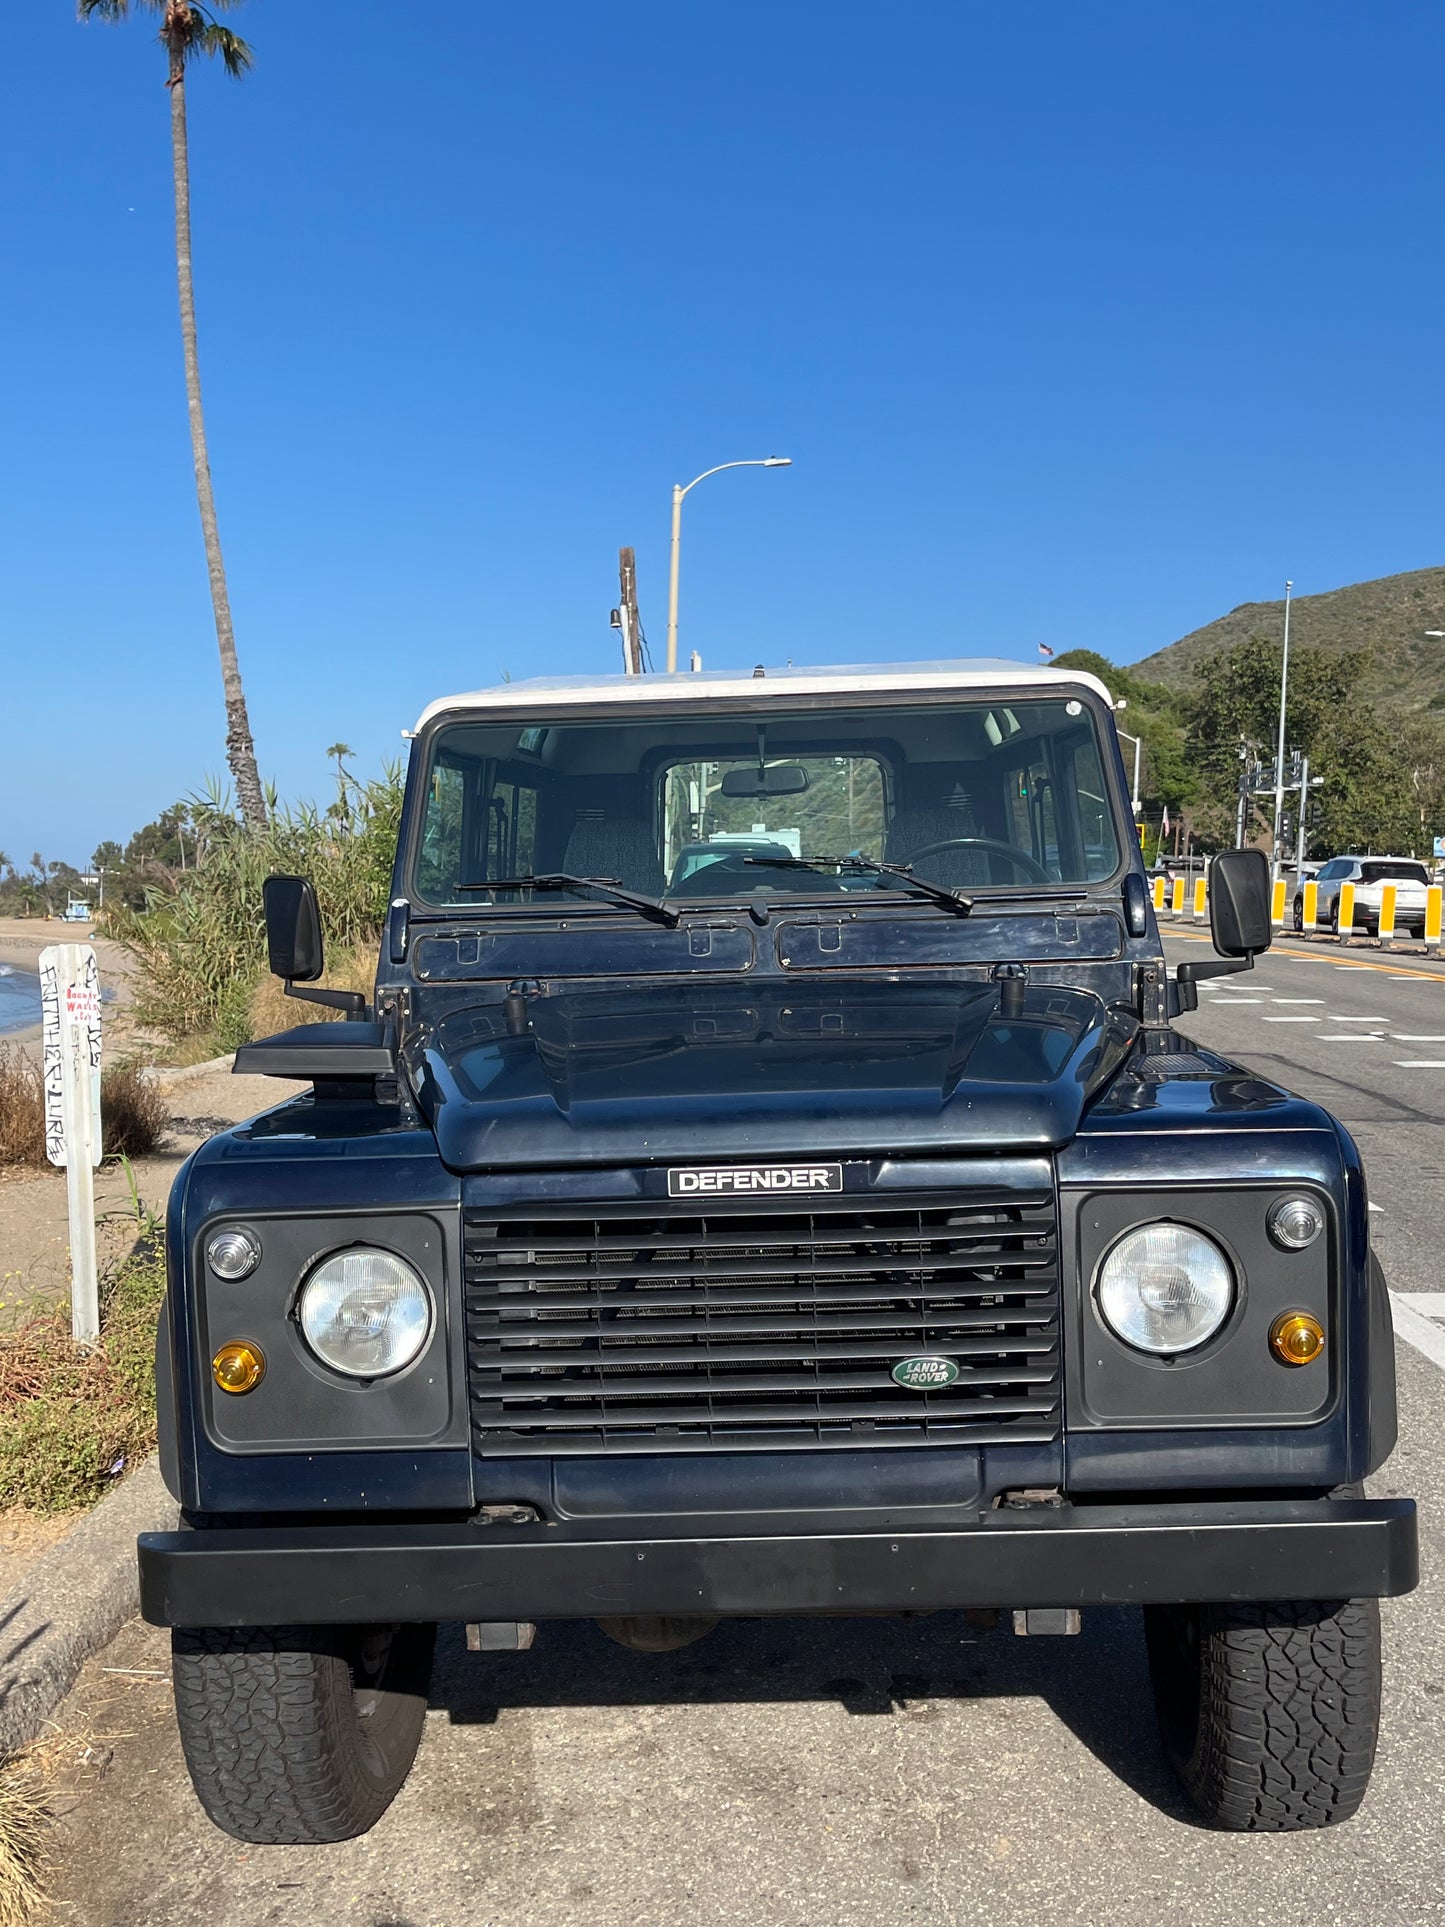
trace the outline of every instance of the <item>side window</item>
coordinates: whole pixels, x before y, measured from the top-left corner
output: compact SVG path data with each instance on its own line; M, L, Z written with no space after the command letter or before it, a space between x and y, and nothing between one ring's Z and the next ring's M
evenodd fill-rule
M464 822L467 769L459 764L438 763L432 772L416 869L416 889L427 902L440 903L452 900L462 871Z
M1119 856L1113 813L1107 794L1096 741L1091 733L1079 742L1072 756L1073 790L1083 848L1084 876L1091 881L1108 877L1117 867Z
M486 840L486 875L492 879L530 874L534 867L537 806L537 791L533 786L499 778L494 787L489 805Z

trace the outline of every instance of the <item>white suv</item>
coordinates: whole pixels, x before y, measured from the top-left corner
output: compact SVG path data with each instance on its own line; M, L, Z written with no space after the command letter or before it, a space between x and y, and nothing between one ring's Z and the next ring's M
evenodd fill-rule
M1355 884L1353 929L1377 934L1384 884L1393 883L1396 888L1395 931L1422 938L1424 930L1429 874L1424 864L1414 859L1366 856L1336 858L1324 864L1315 878L1318 888L1317 921L1333 930L1338 928L1338 906L1340 886L1347 881ZM1296 891L1293 902L1293 924L1296 931L1304 928L1302 892Z

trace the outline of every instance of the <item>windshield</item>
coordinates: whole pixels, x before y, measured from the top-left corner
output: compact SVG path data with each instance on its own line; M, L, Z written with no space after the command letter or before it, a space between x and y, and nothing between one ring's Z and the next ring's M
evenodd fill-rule
M1366 861L1361 866L1361 881L1367 884L1380 883L1388 881L1404 881L1427 885L1429 880L1427 871L1421 863L1404 860Z
M535 897L516 881L533 875L607 878L634 891L686 899L898 892L900 881L862 867L832 868L849 857L911 866L919 876L953 889L1033 890L1103 881L1119 869L1121 845L1092 711L1075 699L900 707L770 709L764 714L677 713L553 722L456 721L439 729L430 746L422 826L411 869L414 896L435 907L528 906ZM505 878L514 886L492 897L485 886ZM556 909L557 888L535 902Z

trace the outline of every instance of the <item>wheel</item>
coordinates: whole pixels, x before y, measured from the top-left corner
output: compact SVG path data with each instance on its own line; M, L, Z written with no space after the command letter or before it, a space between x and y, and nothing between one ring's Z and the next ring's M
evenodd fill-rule
M173 1686L181 1741L195 1791L210 1818L232 1837L258 1844L324 1844L351 1838L370 1829L403 1785L418 1749L426 1709L435 1626L277 1627L177 1630L173 1634Z
M1377 1742L1381 1692L1379 1603L1373 1599L1336 1602L1301 1601L1232 1605L1157 1606L1145 1608L1146 1644L1161 1736L1171 1764L1199 1810L1214 1826L1231 1831L1296 1831L1338 1823L1354 1815L1367 1789Z
M1338 896L1330 904L1327 915L1328 928L1333 934L1339 935Z
M1303 933L1304 929L1303 901L1302 896L1296 895L1292 906L1293 928L1296 933Z

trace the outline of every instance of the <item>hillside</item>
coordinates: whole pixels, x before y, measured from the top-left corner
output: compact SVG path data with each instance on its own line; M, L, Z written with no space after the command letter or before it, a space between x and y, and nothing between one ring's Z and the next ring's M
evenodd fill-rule
M1426 640L1424 631L1445 628L1445 568L1428 568L1356 584L1325 593L1296 597L1291 603L1291 648L1310 646L1333 652L1366 649L1370 658L1361 693L1386 711L1445 710L1445 640ZM1278 639L1282 635L1284 605L1283 600L1245 604L1134 665L1136 675L1176 688L1189 686L1195 664L1259 633Z

